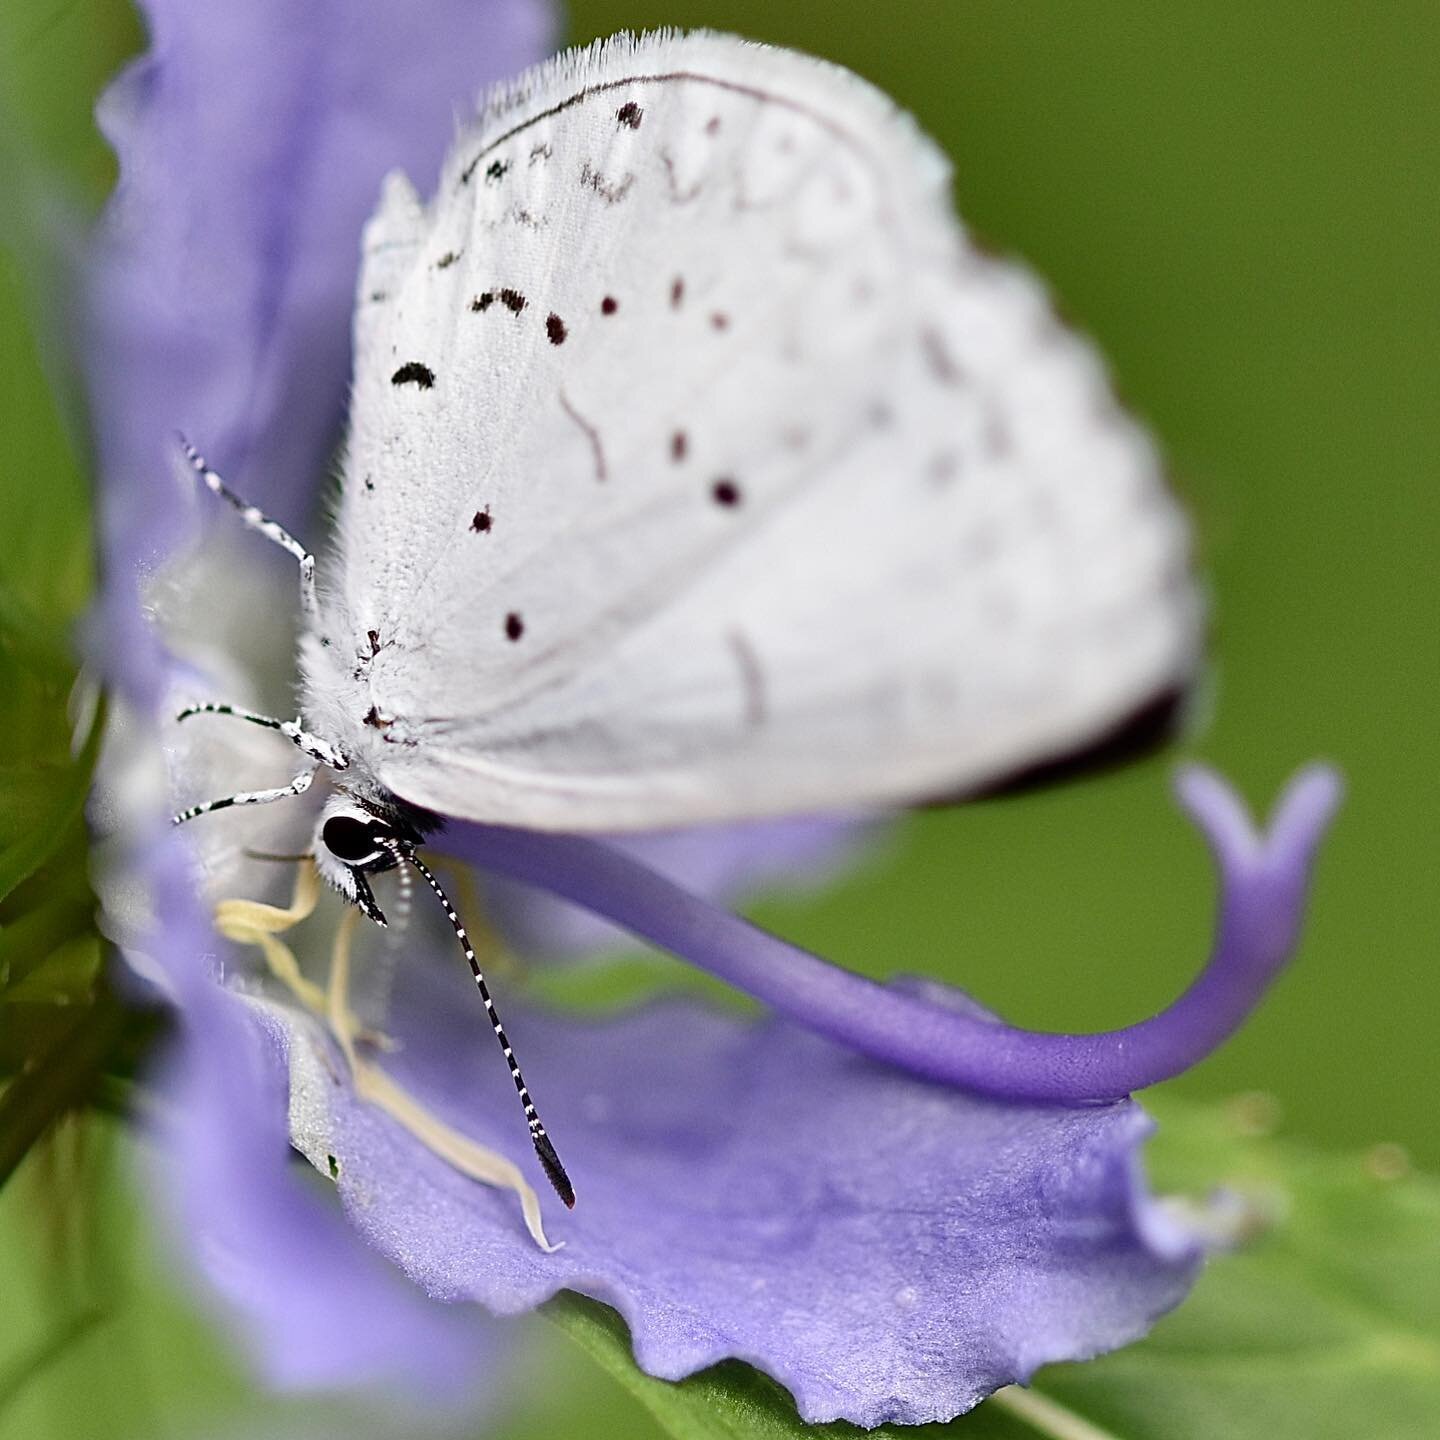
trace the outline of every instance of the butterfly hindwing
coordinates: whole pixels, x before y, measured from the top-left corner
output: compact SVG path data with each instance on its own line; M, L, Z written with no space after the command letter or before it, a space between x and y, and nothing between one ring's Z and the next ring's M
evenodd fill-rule
M950 212L944 160L879 93L833 66L723 37L699 35L612 42L544 67L459 139L427 211L394 186L370 229L358 301L355 395L327 630L346 681L312 672L310 695L396 794L446 813L543 828L618 829L896 800L986 783L1093 738L1187 676L1196 650L1197 606L1188 572L1186 531L1145 435L1116 407L1094 351L1060 325L1029 275L972 247Z

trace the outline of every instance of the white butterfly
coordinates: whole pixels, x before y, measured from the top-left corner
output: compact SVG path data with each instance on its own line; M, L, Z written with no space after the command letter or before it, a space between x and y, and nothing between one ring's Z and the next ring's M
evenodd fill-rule
M302 719L280 725L311 759L340 772L317 829L316 856L328 880L380 919L364 875L413 859L430 812L539 829L614 831L906 801L983 786L1102 737L1157 697L1180 689L1197 663L1200 609L1187 564L1188 534L1146 435L1118 409L1094 350L1060 325L1031 275L979 251L952 215L945 158L886 97L836 66L724 36L663 34L613 40L547 63L495 98L455 144L429 207L396 175L366 233L355 323L356 372L336 545L316 596L305 550L252 509L245 518L301 557L307 596ZM300 792L314 764L286 786L195 807L181 817ZM191 451L210 488L234 498Z

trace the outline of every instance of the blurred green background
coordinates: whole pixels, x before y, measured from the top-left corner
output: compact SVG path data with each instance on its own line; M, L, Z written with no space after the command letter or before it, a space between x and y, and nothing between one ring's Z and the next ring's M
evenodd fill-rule
M986 241L1027 258L1049 281L1071 319L1099 339L1128 403L1155 428L1195 519L1214 604L1213 711L1181 748L1222 768L1262 808L1297 764L1320 755L1344 768L1350 795L1320 869L1311 923L1300 958L1241 1037L1172 1088L1194 1098L1264 1089L1279 1099L1288 1131L1340 1148L1397 1140L1425 1167L1440 1168L1436 1050L1440 1032L1440 768L1436 745L1440 610L1431 580L1440 543L1440 267L1437 263L1440 124L1440 5L1051 3L836 0L810 4L578 1L569 7L569 37L579 43L623 27L709 25L816 52L858 70L912 110L955 160L957 205ZM1205 854L1168 799L1173 752L1113 776L1039 794L915 817L874 864L821 900L766 902L755 913L787 935L857 969L926 971L959 983L1018 1023L1071 1030L1124 1024L1166 1003L1202 963L1214 898ZM44 338L17 156L42 157L72 177L76 204L95 205L111 172L88 115L101 81L141 40L132 16L114 0L6 0L0 8L0 206L18 251L0 255L0 558L38 603L66 606L86 572L83 497L40 369ZM124 1186L108 1185L78 1223L97 1227L99 1264L135 1292L147 1360L108 1359L147 1376L155 1394L106 1403L95 1365L56 1364L0 1411L0 1435L143 1435L181 1394L223 1428L245 1412L247 1388L132 1241ZM0 1199L1 1401L10 1358L45 1332L41 1268L19 1217L79 1152L40 1177L23 1173ZM647 1419L568 1352L563 1367L531 1362L535 1401L504 1433L553 1434L576 1403L623 1435L652 1434ZM111 1141L96 1132L80 1148L110 1167Z

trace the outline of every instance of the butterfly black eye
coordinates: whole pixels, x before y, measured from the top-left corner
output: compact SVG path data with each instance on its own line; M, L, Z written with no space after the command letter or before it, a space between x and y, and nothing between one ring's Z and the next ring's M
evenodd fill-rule
M321 838L326 847L338 859L350 865L361 865L380 858L387 853L380 842L388 832L381 825L364 822L351 816L333 816L325 822L321 832Z

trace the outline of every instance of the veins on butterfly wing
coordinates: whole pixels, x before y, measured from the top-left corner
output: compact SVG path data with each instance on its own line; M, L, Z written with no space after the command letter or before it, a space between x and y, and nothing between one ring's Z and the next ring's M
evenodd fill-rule
M558 394L559 403L566 414L583 432L591 448L596 480L603 483L608 479L608 469L601 437L596 427L575 409L562 389Z
M747 725L753 728L764 724L767 711L763 668L748 638L742 631L736 629L727 633L726 639L740 671L745 703L745 717Z

